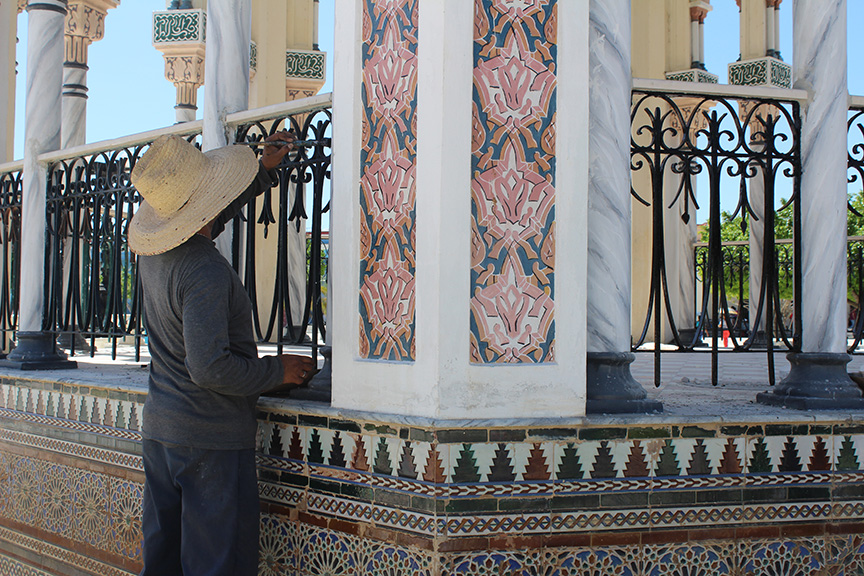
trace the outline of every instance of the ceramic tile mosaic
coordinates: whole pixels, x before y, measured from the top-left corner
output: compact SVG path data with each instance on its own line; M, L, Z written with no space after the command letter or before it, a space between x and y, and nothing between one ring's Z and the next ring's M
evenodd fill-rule
M507 575L630 574L639 576L717 574L857 574L864 566L864 425L820 419L809 424L608 425L604 426L445 428L299 412L289 403L259 413L259 493L262 501L261 574ZM138 420L144 396L130 392L0 378L0 560L21 573L133 575L140 567L141 465Z
M474 0L474 52L472 141L471 315L470 352L473 363L554 363L554 319L556 115L557 89L557 0L509 3L498 0Z
M363 97L360 199L361 251L359 297L360 321L359 350L361 358L410 361L414 359L415 253L416 146L418 11L419 0L363 0L362 93Z

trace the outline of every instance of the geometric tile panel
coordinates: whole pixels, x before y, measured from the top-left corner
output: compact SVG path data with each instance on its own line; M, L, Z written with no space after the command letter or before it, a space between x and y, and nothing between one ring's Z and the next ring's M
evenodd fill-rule
M104 474L0 450L0 477L3 486L0 498L0 521L9 521L28 526L54 538L59 542L75 543L134 561L141 560L141 507L142 483Z

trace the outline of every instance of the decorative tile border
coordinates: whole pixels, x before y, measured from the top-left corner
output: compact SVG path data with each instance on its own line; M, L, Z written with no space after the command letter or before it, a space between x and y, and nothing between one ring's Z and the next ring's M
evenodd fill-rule
M191 10L178 10L158 11L153 13L153 30L152 41L154 45L159 44L189 42L204 43L206 39L206 12L198 9Z
M290 50L286 52L286 77L313 80L320 80L322 83L325 79L326 55L324 52L317 51L295 50Z
M719 80L718 75L697 68L682 71L668 72L665 75L666 80L713 84L717 84Z
M792 88L792 70L790 65L774 57L761 58L729 63L728 68L729 83L734 85L763 86L773 86L783 88Z

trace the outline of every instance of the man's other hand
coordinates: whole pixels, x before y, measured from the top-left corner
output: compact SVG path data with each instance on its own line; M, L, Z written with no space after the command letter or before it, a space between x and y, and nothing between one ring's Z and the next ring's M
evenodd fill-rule
M282 130L265 138L265 142L273 142L273 145L269 145L264 147L261 157L261 162L265 169L270 170L276 168L287 154L295 149L294 142L296 138L295 134L291 131Z

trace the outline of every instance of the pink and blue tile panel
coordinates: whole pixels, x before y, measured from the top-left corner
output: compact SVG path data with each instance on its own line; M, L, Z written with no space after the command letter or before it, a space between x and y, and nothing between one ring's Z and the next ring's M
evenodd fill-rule
M361 358L412 362L415 358L415 262L417 66L418 0L363 0L362 45L362 125L360 201L360 244L359 353Z
M472 135L471 305L470 332L471 359L474 364L554 362L554 310L555 223L557 0L475 0Z

